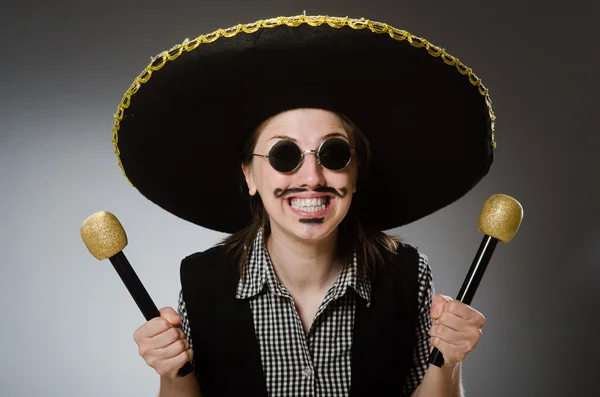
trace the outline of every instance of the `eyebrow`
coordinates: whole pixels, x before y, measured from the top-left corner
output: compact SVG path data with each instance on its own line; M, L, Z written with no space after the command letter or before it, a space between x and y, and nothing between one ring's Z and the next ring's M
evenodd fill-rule
M335 133L330 133L322 137L322 141L323 140L334 137L339 137L343 138L347 140L349 138L342 134L343 133L333 132ZM291 137L284 135L277 135L268 139L267 142L274 139L280 139L289 140L294 142L297 143L297 140Z

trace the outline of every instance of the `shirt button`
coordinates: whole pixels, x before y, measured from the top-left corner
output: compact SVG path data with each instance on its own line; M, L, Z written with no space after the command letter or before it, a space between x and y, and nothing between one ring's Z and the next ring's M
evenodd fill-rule
M312 368L308 367L307 367L303 370L302 374L303 372L304 377L309 378L311 375L312 377L313 372Z

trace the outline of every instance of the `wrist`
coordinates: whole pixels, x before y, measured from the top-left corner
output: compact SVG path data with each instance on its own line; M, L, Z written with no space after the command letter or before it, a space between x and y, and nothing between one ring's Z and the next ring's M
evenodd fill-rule
M169 397L173 396L182 397L196 397L201 395L198 383L193 372L182 377L177 376L161 375L160 378L160 382L159 397Z
M180 385L185 384L189 382L188 378L190 377L190 374L187 375L183 377L170 375L160 375L160 383L161 387L165 387L170 389L173 388L177 389Z
M444 363L441 368L442 370L447 371L454 371L460 368L461 362L456 362L450 363L444 362Z
M461 364L460 362L450 364L445 361L441 368L433 365L429 365L422 382L412 395L414 397L462 397Z
M442 376L448 379L451 379L453 382L461 379L461 362L456 362L454 363L448 364L444 363L444 365L440 368L440 372L443 374Z

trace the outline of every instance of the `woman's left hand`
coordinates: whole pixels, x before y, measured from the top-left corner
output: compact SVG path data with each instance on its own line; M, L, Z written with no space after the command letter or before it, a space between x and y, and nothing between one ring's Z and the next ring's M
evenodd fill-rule
M433 322L430 332L432 346L436 347L443 355L444 359L444 367L452 367L464 360L467 355L472 351L480 340L485 319L481 313L467 305L457 300L453 300L448 297L437 294L433 297L430 315Z

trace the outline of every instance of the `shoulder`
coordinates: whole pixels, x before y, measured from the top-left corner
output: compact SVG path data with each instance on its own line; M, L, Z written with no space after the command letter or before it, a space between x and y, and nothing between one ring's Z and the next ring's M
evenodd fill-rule
M199 276L212 278L224 273L225 270L236 269L235 262L227 253L222 245L216 245L204 251L194 253L182 259L180 270L182 278L186 276Z
M212 302L211 305L215 305L215 301L223 301L235 296L235 293L239 279L239 268L236 261L232 259L223 246L217 245L206 250L189 255L182 260L180 270L180 280L181 286L186 302Z
M404 264L409 263L413 265L418 267L422 265L428 264L428 259L426 255L422 252L415 246L402 241L398 241L396 251L393 257L396 264Z
M400 255L404 253L409 253L414 255L418 255L420 252L416 246L407 243L402 241L397 241L397 245L396 254Z
M217 259L220 257L225 257L224 249L222 245L216 245L206 250L194 253L189 255L184 258L181 263L182 267L187 267L211 263L213 259Z
M423 282L422 278L427 268L427 257L419 251L418 247L402 242L397 242L396 250L392 252L388 251L386 260L377 263L371 282L373 307L379 303L403 312L407 319L414 321L417 317L421 299Z
M431 279L431 269L429 265L429 260L426 254L417 249L416 247L410 247L416 252L417 258L417 266L418 276L419 280L427 279Z
M403 250L410 253L411 261L403 263L403 266L411 266L410 274L413 280L417 279L415 284L418 292L419 300L421 306L428 302L431 298L434 289L432 272L427 255L420 251L417 247L404 243L400 243L401 247L399 246L398 250Z
M403 273L409 272L410 274L416 276L417 280L430 279L431 277L431 269L429 265L429 260L426 254L420 251L416 246L401 241L397 243L398 245L396 251L391 260L392 268Z

